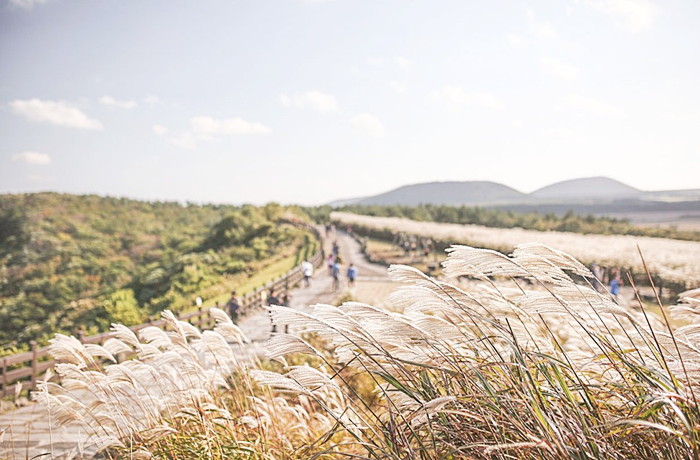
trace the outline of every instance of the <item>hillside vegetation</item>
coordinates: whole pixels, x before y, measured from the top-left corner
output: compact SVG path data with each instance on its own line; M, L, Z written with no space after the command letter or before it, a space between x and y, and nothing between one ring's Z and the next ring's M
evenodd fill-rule
M289 225L278 225L278 219L291 210L272 203L264 207L203 206L88 196L42 193L38 194L0 196L0 317L4 320L0 329L0 343L3 347L20 346L35 338L43 341L57 332L75 333L79 328L88 333L107 330L112 322L137 324L166 308L178 312L193 306L195 297L199 295L206 299L224 295L229 288L240 286L254 273L286 257L291 257L312 240L310 234Z

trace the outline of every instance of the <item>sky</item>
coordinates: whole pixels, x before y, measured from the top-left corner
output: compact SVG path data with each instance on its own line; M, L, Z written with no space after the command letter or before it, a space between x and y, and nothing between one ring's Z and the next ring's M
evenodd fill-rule
M171 0L0 0L0 185L0 193L47 191L197 202L262 204L271 201L312 205L343 198L375 195L406 184L437 181L488 180L529 192L558 181L582 177L607 176L644 190L700 189L700 3L696 0L575 0L492 1L324 0L189 1Z

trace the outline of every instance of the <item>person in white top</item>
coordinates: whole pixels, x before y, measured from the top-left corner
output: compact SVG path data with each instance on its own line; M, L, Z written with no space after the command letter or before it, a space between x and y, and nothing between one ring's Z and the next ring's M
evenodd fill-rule
M313 274L314 267L313 266L308 260L304 260L301 265L301 268L306 286L310 286L310 280Z

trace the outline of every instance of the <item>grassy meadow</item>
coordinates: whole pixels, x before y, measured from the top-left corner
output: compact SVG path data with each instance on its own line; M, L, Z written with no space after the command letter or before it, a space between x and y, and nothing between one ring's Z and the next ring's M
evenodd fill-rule
M398 232L429 237L435 240L454 242L493 249L509 254L516 245L531 242L537 242L567 252L587 265L593 262L606 266L625 267L637 273L644 273L645 269L639 254L641 250L649 270L665 280L681 284L687 289L700 286L700 242L651 237L624 235L583 234L551 231L542 232L517 228L496 228L474 225L465 225L415 221L403 218L387 217L377 217L339 212L333 212L331 218L347 225L357 225L377 229L389 229L393 232Z
M699 414L697 400L700 351L696 346L700 302L688 297L675 307L660 308L661 316L620 308L609 295L595 291L590 284L575 284L571 275L591 281L590 271L573 257L540 244L519 245L511 257L489 250L454 245L443 267L449 277L466 276L481 282L468 292L407 266L391 266L390 275L403 285L392 295L387 310L347 300L341 306L317 305L311 314L283 307L270 308L275 322L303 325L303 335L276 334L268 341L266 360L243 360L235 349L245 350L247 339L222 311L215 311L217 325L203 332L164 313L170 332L153 327L134 333L119 325L113 326L114 336L102 347L82 344L63 335L51 341L60 383L46 382L37 397L48 405L53 424L77 423L89 431L107 458L245 458L249 459L314 458L421 459L696 458L700 453ZM119 361L126 354L135 354L135 359ZM684 327L670 325L681 318Z

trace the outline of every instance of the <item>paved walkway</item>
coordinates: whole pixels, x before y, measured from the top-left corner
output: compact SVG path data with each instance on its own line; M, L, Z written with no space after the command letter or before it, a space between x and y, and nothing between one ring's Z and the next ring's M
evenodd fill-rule
M28 406L0 415L0 431L5 430L4 435L0 435L0 458L15 459L50 458L54 459L89 458L94 457L94 451L84 449L88 442L88 435L78 427L56 427L51 424L48 411L43 404L36 403ZM325 265L317 269L309 287L301 286L291 291L292 297L290 307L309 312L311 306L318 303L334 304L348 293L356 300L374 304L381 304L394 287L388 278L385 267L368 262L362 254L359 244L352 237L339 232L334 239L332 234L326 243L328 252L334 240L338 241L344 269L351 263L357 265L359 274L355 285L349 292L346 281L342 282L340 291L333 291L332 280ZM264 356L266 343L271 331L270 321L266 312L261 308L258 312L251 312L239 325L251 342L243 353ZM292 324L290 332L296 329Z

